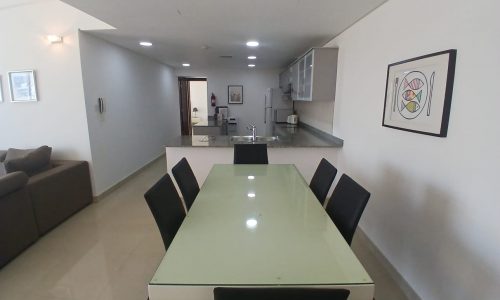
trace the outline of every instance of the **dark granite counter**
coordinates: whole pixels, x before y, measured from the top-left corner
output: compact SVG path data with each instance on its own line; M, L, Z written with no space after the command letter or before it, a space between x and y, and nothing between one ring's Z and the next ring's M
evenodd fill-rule
M343 147L343 140L334 136L329 135L307 125L295 126L284 124L274 124L272 131L268 136L277 136L277 141L267 142L268 147L280 148L301 147ZM166 147L232 147L236 143L243 143L231 141L231 136L225 135L212 136L204 135L195 135L191 136L179 136L168 141ZM248 135L246 132L244 135Z

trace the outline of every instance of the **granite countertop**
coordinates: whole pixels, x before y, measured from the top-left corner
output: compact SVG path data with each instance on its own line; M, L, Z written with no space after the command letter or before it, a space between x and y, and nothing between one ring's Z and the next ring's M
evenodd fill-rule
M206 121L202 121L195 124L192 126L199 127L218 127L225 126L227 125L227 121L223 120L210 120Z
M278 141L267 142L268 147L277 148L304 147L343 147L343 140L334 136L329 135L307 125L293 126L286 124L274 124L273 131L269 136L278 136ZM231 140L231 135L227 136L218 136L195 135L191 136L179 136L168 141L165 147L232 147L236 143ZM248 135L248 133L244 133L243 135Z

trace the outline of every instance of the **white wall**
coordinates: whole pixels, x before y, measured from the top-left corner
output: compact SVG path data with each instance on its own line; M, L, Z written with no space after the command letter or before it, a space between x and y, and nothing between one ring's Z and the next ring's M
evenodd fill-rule
M45 2L0 9L0 73L4 102L0 102L0 150L11 147L30 148L46 144L53 148L53 159L78 159L90 161L91 156L83 94L78 41L78 28L96 29L101 28L109 28L109 26L59 1L43 1ZM10 102L8 71L34 69L36 73L39 102L15 103ZM65 43L52 45L45 39L48 34L62 35Z
M208 113L207 90L207 81L190 81L190 91L191 111L195 106L198 110L196 115L202 123L207 121ZM195 116L195 113L191 112L191 113L193 118Z
M500 236L500 200L497 186L500 167L500 126L498 120L500 102L495 92L500 76L500 20L498 16L500 2L492 0L464 1L436 0L391 0L326 45L340 48L336 103L334 121L334 134L344 138L344 146L339 155L339 170L351 175L373 193L360 224L369 237L422 298L427 300L440 299L498 299L500 292ZM447 138L438 138L381 127L386 80L387 64L450 48L458 49L455 81L448 134Z
M278 88L279 84L279 70L239 69L220 69L215 68L206 70L188 69L181 69L177 70L177 76L194 77L203 77L207 78L208 92L207 99L208 103L212 92L217 96L217 106L229 106L229 115L237 117L239 130L243 132L245 127L251 123L257 124L257 134L264 134L265 130L264 125L264 118L265 94L267 88ZM235 104L228 105L228 85L243 85L243 105ZM214 109L209 105L208 112L209 116L214 114Z
M81 32L80 37L82 71L91 148L94 167L95 192L99 195L149 162L157 157L163 152L164 146L169 138L180 134L179 107L177 79L172 68L153 60L95 37L87 33ZM102 115L98 113L97 101L98 97L103 97L105 102L105 111Z

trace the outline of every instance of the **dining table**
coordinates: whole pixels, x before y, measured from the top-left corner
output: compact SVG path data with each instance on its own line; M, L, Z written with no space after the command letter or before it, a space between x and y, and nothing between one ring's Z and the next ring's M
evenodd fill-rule
M212 300L214 287L285 287L334 288L350 290L349 300L372 300L374 293L374 283L300 173L294 164L238 165L234 164L215 164L210 171L193 204L148 285L149 300Z

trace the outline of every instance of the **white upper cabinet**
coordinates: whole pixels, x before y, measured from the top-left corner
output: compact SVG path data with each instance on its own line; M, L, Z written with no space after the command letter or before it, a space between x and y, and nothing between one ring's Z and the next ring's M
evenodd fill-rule
M337 65L338 49L334 48L313 48L298 60L290 67L289 72L291 77L292 93L291 91L292 100L297 101L334 101L335 95Z

